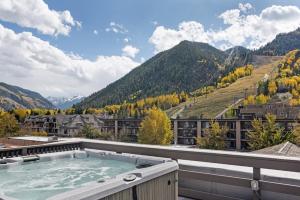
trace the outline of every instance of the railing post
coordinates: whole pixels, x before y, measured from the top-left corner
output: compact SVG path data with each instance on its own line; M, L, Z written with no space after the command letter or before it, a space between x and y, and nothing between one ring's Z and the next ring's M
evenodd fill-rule
M174 145L177 145L178 141L178 122L175 118L174 123L173 131L174 137Z
M236 128L235 126L236 130L236 150L241 150L241 122L242 121L238 120L236 122Z
M114 125L114 130L115 138L117 138L118 134L118 120L115 120Z
M261 199L260 186L259 182L261 178L261 169L259 168L253 167L253 180L251 182L251 188L253 192L253 200L259 200Z
M200 126L202 126L202 122L199 120L197 120L197 138L201 138L201 131L202 127Z
M22 148L22 156L27 156L27 148Z

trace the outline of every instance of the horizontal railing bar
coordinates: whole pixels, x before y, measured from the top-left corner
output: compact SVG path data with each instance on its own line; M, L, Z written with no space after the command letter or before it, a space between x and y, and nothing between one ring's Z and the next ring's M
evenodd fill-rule
M218 194L210 193L197 190L194 190L189 188L179 187L178 193L179 191L179 196L180 196L197 199L206 200L243 200L243 199L231 197L225 196Z
M278 193L282 193L291 195L300 196L300 186L296 185L293 185L280 183L265 181L261 180L260 183L260 189L263 191L270 191Z
M237 177L228 176L215 174L205 173L192 171L182 170L180 168L179 173L179 180L184 179L197 179L197 180L213 182L230 185L238 186L243 187L247 187L247 188L251 187L251 179L249 179Z
M199 161L215 163L234 165L261 168L290 171L300 172L300 158L268 155L237 152L222 151L214 150L192 149L181 149L169 147L160 146L156 145L146 145L136 144L122 143L103 141L99 141L83 140L82 144L84 148L88 148L105 150L136 154L140 154L154 156L171 158L176 160L180 159L185 160Z
M251 179L242 178L222 175L205 173L192 171L184 170L179 170L179 180L189 179L205 181L218 183L237 186L250 188L251 186L251 182L250 184ZM300 196L300 186L273 182L265 181L261 180L260 183L260 189L263 191L268 191L281 193L293 195L298 196Z

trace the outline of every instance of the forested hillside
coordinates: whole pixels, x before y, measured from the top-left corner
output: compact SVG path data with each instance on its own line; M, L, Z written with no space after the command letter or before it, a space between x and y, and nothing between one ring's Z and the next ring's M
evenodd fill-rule
M282 56L291 51L295 49L300 49L300 28L299 28L296 30L288 33L278 34L274 40L263 47L255 51L254 50L254 54L259 55L280 56Z
M277 72L275 76L264 80L259 82L257 96L250 96L245 100L245 104L250 104L265 103L269 100L276 101L287 101L291 105L295 106L296 105L300 105L300 50L293 50L286 54L286 55L277 66Z
M122 78L103 89L93 94L80 103L75 106L81 109L92 107L97 108L112 104L121 104L125 101L131 102L140 99L153 96L158 96L164 94L180 93L182 91L189 92L206 85L214 84L221 75L231 70L239 65L243 65L245 60L244 58L240 59L238 57L242 55L247 57L246 53L239 55L237 51L224 52L213 47L205 43L183 41L179 44L171 49L158 54L130 72ZM233 64L230 63L234 60Z

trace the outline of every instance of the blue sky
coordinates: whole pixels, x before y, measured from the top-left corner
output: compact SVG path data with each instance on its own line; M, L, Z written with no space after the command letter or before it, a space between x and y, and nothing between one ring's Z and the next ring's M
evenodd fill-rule
M121 77L150 57L161 51L169 49L183 40L206 42L220 49L225 49L237 45L242 45L252 49L260 47L273 39L278 33L291 31L300 26L300 0L247 1L225 0L154 0L150 1L130 0L100 0L78 1L62 0L57 1L49 0L1 0L0 5L0 54L5 51L5 55L0 56L0 72L4 74L2 81L40 92L44 96L59 96L88 95L102 88Z
M53 1L46 1L50 8L57 10L70 10L74 18L82 22L82 29L72 31L69 37L47 37L46 39L50 41L66 51L72 51L89 58L94 58L100 54L106 55L121 54L121 50L124 45L123 38L130 38L130 44L141 49L139 57L149 58L153 55L154 47L148 41L155 28L154 22L170 28L176 28L181 21L199 21L206 27L214 28L216 29L225 27L218 15L227 10L237 8L239 3L250 3L256 8L252 11L257 14L263 9L272 5L295 5L300 6L300 0L288 1L284 0L278 1L263 1L259 0L253 1L247 1L225 0L220 4L220 0L154 0L150 1L132 0L112 0L108 1L90 0L85 4L80 1L71 1L67 0ZM107 28L112 21L123 25L129 32L125 34L116 34L109 32L105 32L105 28ZM98 35L93 34L94 29L98 31Z

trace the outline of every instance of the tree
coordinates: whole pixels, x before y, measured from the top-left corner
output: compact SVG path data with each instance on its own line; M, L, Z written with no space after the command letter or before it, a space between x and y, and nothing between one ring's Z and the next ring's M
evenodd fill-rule
M101 132L100 130L93 127L89 125L86 124L82 127L84 128L80 131L79 136L85 137L90 139L94 139L109 140L113 140L114 138L113 139L113 134L110 132Z
M17 134L20 127L19 126L18 122L13 114L5 113L0 116L0 138L3 137L8 137L15 136L19 135Z
M249 131L248 130L249 145L251 150L256 150L276 145L286 141L290 141L293 140L293 133L291 132L284 133L284 129L279 126L276 123L276 116L274 115L268 114L264 117L266 117L266 121L264 122L260 119L253 119L252 124L253 130Z
M220 124L218 122L212 121L210 123L210 128L205 129L205 136L197 139L197 146L198 144L199 148L212 149L220 150L225 149L225 140L228 129L226 126L220 126Z
M270 95L274 95L277 91L277 86L275 81L270 81L268 84L268 91Z
M262 94L261 94L257 96L256 97L256 104L266 104L268 102L269 98L269 97Z
M244 101L243 103L245 106L250 105L254 105L255 103L255 97L253 95L249 95Z
M12 112L15 116L18 121L20 122L24 122L25 118L30 114L30 110L22 109L14 109Z
M153 108L148 111L147 115L143 121L142 121L140 130L138 134L138 141L139 143L150 144L163 144L163 145L172 143L171 142L173 137L173 134L171 130L171 122L166 113L157 108Z
M94 139L99 138L100 134L100 131L94 128L89 125L85 124L79 134L79 135L90 139Z
M293 132L292 139L289 141L295 144L300 145L300 124L298 123L297 122L293 128L292 134Z

